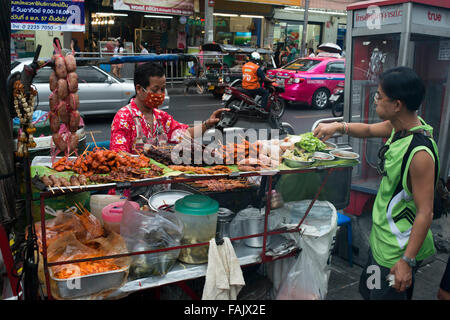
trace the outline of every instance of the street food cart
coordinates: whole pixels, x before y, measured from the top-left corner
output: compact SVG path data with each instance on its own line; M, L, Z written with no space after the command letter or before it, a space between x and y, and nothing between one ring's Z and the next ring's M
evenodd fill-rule
M355 3L347 7L348 12L347 25L346 52L345 89L343 121L352 122L374 123L380 121L375 111L374 96L378 86L378 76L384 71L397 66L407 66L413 68L424 81L426 88L426 95L418 114L434 128L434 137L439 149L441 169L441 176L446 182L450 173L450 134L449 130L450 112L450 2L434 0L388 0L386 1L367 1ZM381 179L376 169L378 149L385 143L379 138L363 139L341 136L342 144L351 146L361 157L361 162L353 171L350 205L344 211L359 217L365 209L370 208L376 194Z
M203 163L194 167L170 165L172 150L167 146L144 148L144 153L134 157L100 147L73 156L55 157L38 156L24 164L27 184L27 217L31 220L26 240L34 245L27 250L39 256L38 272L41 283L41 298L76 299L118 299L140 290L155 288L171 283L178 284L193 298L198 298L185 286L184 281L205 276L207 265L203 263L175 263L173 258L168 267L167 252L174 252L177 259L179 250L203 249L210 243L205 240L154 247L126 248L120 224L120 235L106 230L106 226L118 225L115 219L107 220L106 215L114 216L114 206L101 213L103 223L101 227L91 205L90 212L86 198L75 196L111 190L128 190L156 185L172 185L186 183L198 183L203 191L206 186L198 182L226 179L222 184L223 189L237 182L242 182L244 191L238 199L252 201L262 215L263 228L256 232L247 232L231 239L236 241L263 237L260 246L251 246L240 243L234 247L241 266L264 263L295 255L299 250L296 244L276 237L283 234L304 234L306 220L317 200L323 200L321 194L326 191L337 196L329 202L336 216L336 209L343 209L348 203L351 171L359 162L357 153L350 157L332 156L336 146L324 144L310 134L303 137L294 136L280 140L260 141L254 145L245 139L239 139L238 143L222 144L223 155L234 159L234 164L213 166ZM270 216L273 208L274 188L288 201L307 200L301 217L293 218L274 230L269 224ZM20 299L24 299L22 283L15 275L17 270L1 225L0 244L13 294ZM140 255L156 256L151 265L155 274L129 279L132 257ZM237 163L238 155L243 151L247 157L253 149L260 153L265 147L270 157L266 157L269 162ZM308 154L302 153L307 159L300 161L290 159L283 153L283 162L272 157L280 151L294 150L298 141ZM309 179L295 179L300 189L307 183L309 189L300 196L292 190L291 181L281 178L296 175L309 175ZM142 62L150 57L113 57L107 63ZM249 178L255 178L253 185L258 187L258 195L250 194ZM165 55L164 59L193 59L188 56ZM50 209L58 200L61 206L59 215ZM38 220L33 217L31 202L37 204ZM162 226L151 235L151 240L164 231ZM226 200L218 202L225 207L236 204ZM216 233L215 240L219 246L224 239ZM83 274L74 272L76 263L83 269ZM325 153L313 155L314 150L320 150ZM162 207L155 207L157 212L167 206L166 202ZM152 216L147 207L144 216ZM169 231L172 237L176 233L173 228ZM93 165L94 161L101 162L102 166ZM25 281L30 281L30 276L25 275ZM166 214L159 212L162 220ZM119 172L114 167L123 167ZM169 225L177 225L173 220ZM228 190L223 193L234 193ZM69 199L63 196L74 196Z

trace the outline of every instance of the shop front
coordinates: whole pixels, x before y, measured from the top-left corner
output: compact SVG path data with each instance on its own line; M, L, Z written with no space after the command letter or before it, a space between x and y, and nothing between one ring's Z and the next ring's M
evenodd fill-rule
M342 43L345 36L346 14L342 11L329 11L312 9L308 11L308 24L306 36L306 48L312 48L315 52L320 44L328 42L337 43L339 39ZM304 20L304 9L289 7L274 10L273 45L275 46L279 44L286 45L292 42L301 46Z
M267 27L267 22L272 13L272 5L269 3L258 3L258 1L250 1L219 0L214 3L213 23L214 41L221 44L240 45L265 47L264 34ZM204 16L203 14L190 23L195 26L202 26L199 28L191 28L190 33L190 45L203 45L205 28L204 27ZM201 10L202 14L205 11Z
M131 33L129 38L133 40L134 48L137 53L141 52L140 46L141 42L147 43L146 48L149 52L156 53L161 53L185 51L187 49L188 25L188 18L194 15L194 0L190 0L181 2L177 1L152 1L150 5L148 1L134 0L127 0L125 1L114 1L113 8L115 11L128 12L131 18L127 27L127 32Z

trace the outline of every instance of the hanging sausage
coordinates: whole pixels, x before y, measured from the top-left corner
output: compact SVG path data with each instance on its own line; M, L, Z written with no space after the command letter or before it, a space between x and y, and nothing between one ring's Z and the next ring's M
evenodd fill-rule
M71 54L63 56L59 43L55 47L56 52L52 57L54 72L51 73L49 81L51 93L50 98L50 113L49 111L50 126L52 133L52 140L55 147L67 155L77 148L79 138L77 132L80 121L80 115L78 111L79 105L79 98L77 93L78 89L78 76L76 72L76 62L75 57Z

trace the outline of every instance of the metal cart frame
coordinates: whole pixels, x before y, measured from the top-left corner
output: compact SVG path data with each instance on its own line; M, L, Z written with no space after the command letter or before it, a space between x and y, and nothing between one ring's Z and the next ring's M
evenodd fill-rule
M244 173L232 173L228 175L201 176L199 177L176 177L160 178L150 181L141 181L121 183L116 183L115 186L91 186L88 191L106 190L112 188L120 189L146 186L158 184L164 184L188 182L200 180L213 179L219 179L229 177L238 177L267 176L268 180L268 189L265 210L264 232L262 233L238 237L229 240L243 240L249 238L263 236L263 245L259 263L269 262L278 259L290 257L296 253L295 251L281 257L274 257L266 255L267 249L267 236L285 233L302 233L301 227L303 223L327 182L328 178L333 171L345 169L349 167L320 167L315 168L276 171ZM273 179L276 174L287 174L311 172L317 170L323 170L328 173L321 183L304 216L295 228L289 229L281 229L268 231L268 215L271 209L271 191L273 187ZM42 251L44 271L46 283L47 295L49 299L54 299L51 293L49 268L53 266L81 262L124 257L142 254L149 254L166 251L198 246L208 245L208 242L173 247L162 249L136 252L100 257L50 263L47 259L47 247L45 221L45 199L59 196L65 193L56 189L55 192L45 191L40 193L41 226L42 236ZM177 283L180 287L193 297L191 292L185 284ZM74 193L87 191L85 189L80 188L72 191Z

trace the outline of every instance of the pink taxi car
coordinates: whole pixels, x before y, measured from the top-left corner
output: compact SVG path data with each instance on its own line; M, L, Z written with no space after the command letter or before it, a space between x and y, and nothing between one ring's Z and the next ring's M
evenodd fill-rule
M328 105L328 100L330 96L334 91L337 85L345 80L345 59L329 57L307 57L297 59L290 63L280 68L266 71L269 77L285 79L285 92L281 94L282 98L289 102L301 103L305 103L312 106L317 109L325 109Z

